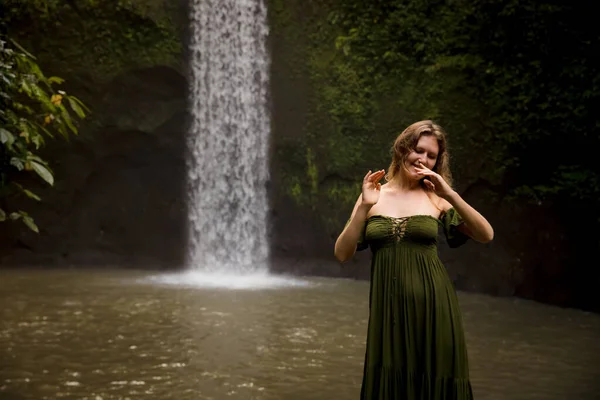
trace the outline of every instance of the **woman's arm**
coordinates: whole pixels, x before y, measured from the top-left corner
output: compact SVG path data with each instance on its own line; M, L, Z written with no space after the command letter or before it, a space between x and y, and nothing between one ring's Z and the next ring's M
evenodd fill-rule
M486 243L493 240L494 234L493 228L486 219L463 199L457 192L453 190L441 176L435 172L427 168L421 164L421 168L417 170L419 174L427 178L424 182L427 187L434 192L441 198L443 203L442 207L445 212L452 206L464 220L464 224L459 225L457 229L470 237L474 240L482 243Z
M457 229L470 237L477 242L487 243L493 240L494 236L494 232L490 223L475 209L470 205L455 191L451 191L451 192L443 196L444 202L447 205L443 208L446 210L452 207L457 211L464 221L464 223L458 226Z
M334 255L340 262L344 262L351 258L356 252L358 241L365 227L368 213L373 205L376 204L379 199L381 187L379 180L383 178L385 174L385 170L380 170L373 173L369 170L363 179L361 195L358 198L353 210L350 221L346 226L336 241L334 251Z
M334 249L334 254L337 260L343 263L352 258L356 251L358 241L364 229L368 213L372 205L363 204L361 193L355 205L349 222L339 236L336 241Z

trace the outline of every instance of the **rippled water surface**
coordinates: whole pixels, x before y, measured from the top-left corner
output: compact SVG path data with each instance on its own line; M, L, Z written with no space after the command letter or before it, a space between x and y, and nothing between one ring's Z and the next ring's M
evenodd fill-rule
M166 274L126 271L58 271L0 270L0 399L226 399L357 399L360 388L368 311L368 283L347 280L321 279L207 277L194 274ZM472 379L476 399L512 400L525 399L600 399L600 320L600 316L576 310L562 309L522 300L494 298L482 295L459 293L468 343Z

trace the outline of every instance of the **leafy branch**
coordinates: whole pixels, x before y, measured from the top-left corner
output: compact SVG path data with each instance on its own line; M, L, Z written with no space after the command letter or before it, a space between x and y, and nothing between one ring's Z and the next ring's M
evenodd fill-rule
M68 141L70 135L78 135L77 121L86 117L89 110L79 99L53 87L63 84L64 79L55 76L46 77L37 63L35 58L17 43L7 38L0 38L0 200L17 192L37 201L42 201L39 196L17 182L25 175L32 172L48 184L54 186L54 174L48 163L37 154L38 150L44 146L47 139L54 139L58 134ZM20 220L33 231L40 232L30 214L20 210L9 212L0 207L0 222L11 220Z

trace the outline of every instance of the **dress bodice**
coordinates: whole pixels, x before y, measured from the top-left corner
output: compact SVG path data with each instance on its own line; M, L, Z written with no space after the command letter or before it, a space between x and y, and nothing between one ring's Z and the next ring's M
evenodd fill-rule
M465 243L468 237L456 228L464 221L455 209L451 208L438 219L430 215L415 215L403 217L393 217L381 215L373 215L367 219L364 230L358 243L358 250L363 250L370 246L374 250L384 247L400 245L405 246L415 246L427 248L437 247L438 229L441 227L450 247L457 247Z

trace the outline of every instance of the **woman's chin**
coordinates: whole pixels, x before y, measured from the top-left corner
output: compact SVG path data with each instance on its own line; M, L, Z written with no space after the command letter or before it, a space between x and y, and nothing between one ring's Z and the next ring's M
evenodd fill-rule
M409 171L405 171L403 178L407 181L411 183L417 183L421 180L423 179L423 175L418 174L415 169L411 167L407 170Z
M422 179L423 177L423 176L419 174L415 171L410 171L410 173L408 175L409 180L414 181L418 181Z

